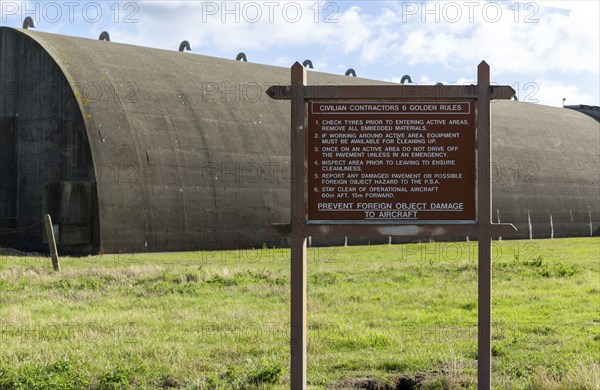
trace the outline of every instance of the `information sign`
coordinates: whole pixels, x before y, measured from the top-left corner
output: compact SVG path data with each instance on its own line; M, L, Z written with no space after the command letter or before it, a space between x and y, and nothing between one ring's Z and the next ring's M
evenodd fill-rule
M307 173L307 212L309 221L417 222L422 221L476 221L476 182L475 178L476 146L475 101L419 102L394 101L380 102L331 102L311 101L308 110L307 155L308 168Z

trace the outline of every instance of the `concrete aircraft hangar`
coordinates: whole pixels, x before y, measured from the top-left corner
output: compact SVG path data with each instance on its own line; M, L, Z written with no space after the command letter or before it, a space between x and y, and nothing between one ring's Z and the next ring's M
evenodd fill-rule
M263 92L271 85L289 84L289 69L178 52L2 27L0 40L0 245L27 251L44 251L42 216L50 212L58 231L59 251L74 254L240 248L285 244L284 240L267 235L266 226L289 220L290 184L290 110L288 101L273 101ZM492 122L494 173L493 220L514 223L520 231L509 238L541 238L598 235L600 216L600 122L577 110L498 100L492 104ZM380 84L384 82L309 71L309 84ZM369 238L348 238L349 243L366 243ZM343 238L328 243L344 243Z

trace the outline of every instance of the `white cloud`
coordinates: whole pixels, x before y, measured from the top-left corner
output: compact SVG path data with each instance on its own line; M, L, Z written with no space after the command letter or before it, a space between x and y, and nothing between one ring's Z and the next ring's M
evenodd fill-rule
M597 73L600 66L600 34L598 2L573 2L557 2L556 5L569 8L564 11L549 7L553 2L544 3L540 6L535 3L509 8L511 3L479 2L479 6L471 9L463 5L461 18L455 23L450 22L457 19L453 14L448 21L449 12L444 12L445 6L451 3L436 2L437 8L431 3L416 3L422 12L421 4L428 4L430 13L406 14L407 9L396 9L396 19L406 22L397 24L396 30L390 33L388 24L381 21L392 19L387 9L374 20L369 40L363 43L361 59L372 64L383 59L400 63L407 62L412 65L425 64L438 64L458 69L467 64L477 63L484 59L494 66L495 71L514 73L526 72L545 73L554 71L567 72L588 72Z
M593 97L590 95L582 92L578 86L565 84L563 82L554 80L545 80L541 79L536 81L534 86L532 85L523 96L519 96L520 99L530 102L553 106L562 106L562 99L566 98L565 104L591 104Z
M138 37L138 44L167 48L175 37L181 37L197 43L199 47L215 47L225 50L259 50L264 51L290 47L323 46L342 47L345 52L352 52L357 50L369 36L370 31L364 27L358 9L354 7L344 12L336 13L334 19L338 23L327 23L323 20L330 14L324 13L324 1L319 8L315 2L282 1L272 2L249 2L179 1L177 2L140 2L140 23L136 26L134 34Z
M351 53L363 48L366 42L369 42L373 31L369 28L370 20L361 15L360 8L356 7L352 7L348 10L340 15L339 22L332 26L329 37L321 37L321 39L325 38L329 38L328 45L336 45L341 44L345 53Z

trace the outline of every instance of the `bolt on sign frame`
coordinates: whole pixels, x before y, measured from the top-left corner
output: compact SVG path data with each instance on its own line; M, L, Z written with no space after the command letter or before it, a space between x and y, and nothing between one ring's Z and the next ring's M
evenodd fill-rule
M400 85L368 86L307 86L307 70L297 61L291 68L291 86L271 86L266 92L272 99L291 100L291 162L293 170L291 188L291 224L273 224L272 233L291 237L291 376L290 389L305 389L307 360L306 307L307 236L383 236L437 238L464 236L478 237L478 390L489 390L491 386L491 253L492 237L505 235L516 230L512 224L493 224L491 213L492 192L491 167L490 100L509 99L516 94L511 86L490 86L490 66L484 61L479 64L477 85L461 86L422 86ZM377 125L404 123L400 118L413 118L410 124L437 123L438 132L448 128L457 140L439 144L428 139L421 141L435 145L442 154L416 154L417 161L429 167L422 166L418 181L433 177L438 170L429 168L435 164L443 164L436 157L452 158L461 173L457 176L438 176L442 178L463 178L458 187L447 180L435 186L422 187L423 181L408 182L409 191L397 186L391 192L394 202L366 199L380 196L369 193L373 187L339 187L336 183L346 184L350 181L325 181L323 164L338 164L348 171L381 172L381 176L400 171L395 165L411 159L412 153L394 155L359 153L347 159L337 151L351 151L348 147L338 149L327 146L339 142L330 140L329 130L360 134L366 130L393 135L403 128L363 127L366 122ZM412 194L415 182L421 188L434 188L437 195ZM415 137L428 127L412 128ZM387 150L378 147L374 149L360 148L354 150ZM452 114L458 114L459 121L452 121ZM344 125L337 128L324 125ZM372 165L391 165L378 168ZM413 147L404 150L422 150Z

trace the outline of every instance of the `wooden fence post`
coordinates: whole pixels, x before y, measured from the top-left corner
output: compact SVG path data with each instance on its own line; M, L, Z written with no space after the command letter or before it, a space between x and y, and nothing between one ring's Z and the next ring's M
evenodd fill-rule
M51 215L47 214L44 217L45 223L45 227L50 253L52 260L52 265L55 272L60 272L60 267L57 248L56 241L52 225Z

